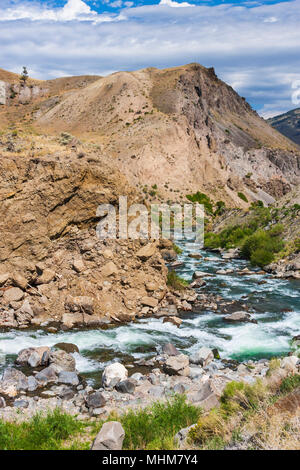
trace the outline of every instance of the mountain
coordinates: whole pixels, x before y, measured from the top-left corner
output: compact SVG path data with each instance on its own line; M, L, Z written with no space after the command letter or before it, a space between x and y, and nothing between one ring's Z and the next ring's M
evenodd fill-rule
M58 136L63 132L70 134L92 152L95 160L123 173L127 179L148 201L159 200L186 201L186 195L200 191L206 194L214 201L223 200L228 206L245 207L253 200L262 200L267 204L282 196L300 182L300 154L297 146L275 130L252 110L248 103L231 88L217 77L213 68L206 68L198 64L189 65L162 70L149 68L133 72L118 72L105 77L74 77L33 83L23 88L17 83L12 84L3 77L2 88L13 89L14 93L6 95L6 101L0 114L0 125L6 126L17 125L24 132L29 128L37 133Z
M267 120L271 126L293 141L300 146L300 108L297 108L288 112L274 117Z

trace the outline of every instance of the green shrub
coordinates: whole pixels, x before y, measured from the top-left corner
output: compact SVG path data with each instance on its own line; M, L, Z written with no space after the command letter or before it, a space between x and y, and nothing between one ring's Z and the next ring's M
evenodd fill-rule
M226 209L224 201L217 201L216 205L216 209L214 213L215 216L222 215L225 211L225 207Z
M176 254L182 254L183 250L178 246L174 243L173 244L173 250L174 250Z
M150 407L144 409L130 410L120 418L125 431L125 436L123 449L133 450L136 449L149 449L153 450L166 449L170 449L173 443L173 437L180 429L188 426L196 422L201 414L201 409L185 402L185 397L181 395L176 395L171 399L164 403L156 402Z
M213 212L213 205L209 197L203 193L199 192L196 193L192 195L188 195L186 196L189 201L196 203L203 204L206 211L210 214L214 213Z
M246 196L241 192L238 192L238 197L243 200L243 201L248 202L248 200Z
M280 392L284 394L288 393L292 391L296 388L300 386L300 374L295 374L297 375L290 376L284 379L281 384L280 388Z
M280 225L273 227L270 231L265 231L261 229L257 231L253 234L246 238L242 246L241 251L242 256L250 260L253 265L257 265L262 267L270 263L274 260L274 254L282 250L284 246L284 242L280 238L283 229L284 228Z

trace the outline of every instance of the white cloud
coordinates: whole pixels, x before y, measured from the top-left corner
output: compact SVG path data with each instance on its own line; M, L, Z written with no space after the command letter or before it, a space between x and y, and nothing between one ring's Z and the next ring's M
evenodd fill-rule
M196 5L190 4L186 2L179 3L171 0L161 0L159 4L159 5L164 6L172 7L176 8L181 7L193 7Z
M100 22L111 21L114 19L108 15L100 15L94 11L82 0L67 0L67 3L61 8L48 8L39 4L30 5L29 3L25 2L20 3L12 7L2 9L0 8L0 21L11 21L28 19L32 21L60 21L60 22L77 20L84 21L95 21Z

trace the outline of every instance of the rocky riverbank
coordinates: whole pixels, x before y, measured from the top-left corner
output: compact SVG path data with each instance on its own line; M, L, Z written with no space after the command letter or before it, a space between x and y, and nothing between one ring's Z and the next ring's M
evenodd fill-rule
M142 373L136 372L130 374L131 367L125 368L120 362L113 362L105 367L102 374L102 385L99 389L88 385L76 370L76 361L73 353L79 349L73 344L59 344L52 348L47 347L31 348L20 351L13 367L6 368L0 381L0 419L9 420L19 420L28 419L38 412L46 412L58 407L81 420L107 419L111 412L123 413L126 409L144 407L156 401L163 401L176 394L185 394L188 402L200 407L206 412L213 408L218 407L220 398L227 384L233 381L254 384L258 379L267 380L271 368L274 380L280 381L290 374L297 374L300 370L300 359L294 354L276 361L276 370L274 370L274 361L263 360L240 363L230 360L220 359L218 351L203 347L189 357L181 353L171 344L165 344L159 354L149 359L136 361L139 366L143 366L147 372Z

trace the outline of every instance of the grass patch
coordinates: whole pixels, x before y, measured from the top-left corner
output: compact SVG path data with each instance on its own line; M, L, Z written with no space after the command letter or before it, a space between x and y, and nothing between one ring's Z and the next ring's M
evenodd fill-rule
M19 423L13 422L5 422L0 419L0 450L57 450L62 448L62 443L72 435L75 435L84 429L84 424L78 421L74 417L62 412L59 408L45 415L37 414L29 421Z
M169 271L167 277L167 285L171 287L176 290L182 290L188 286L189 285L188 281L187 281L179 276L177 274L175 271Z
M178 246L174 243L173 244L173 250L174 250L176 254L182 254L183 250Z
M300 386L300 374L295 374L294 376L290 376L284 379L281 384L280 388L280 392L283 394L286 394L292 391L296 388Z
M125 431L125 436L123 448L128 450L143 449L151 450L170 449L174 448L173 440L174 436L179 430L196 422L201 413L201 409L192 405L186 403L184 395L176 395L171 399L164 403L156 402L151 406L144 409L132 410L120 417L120 421Z

